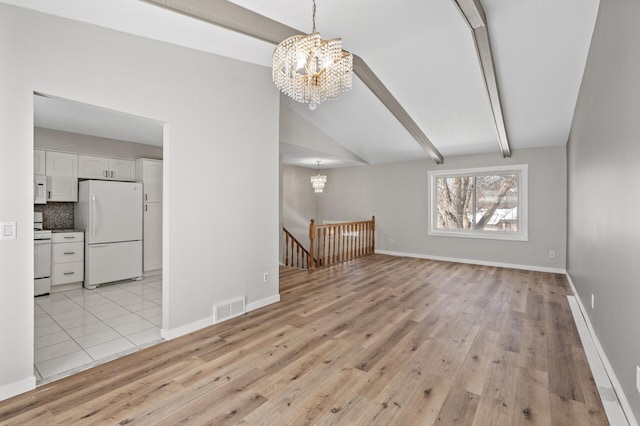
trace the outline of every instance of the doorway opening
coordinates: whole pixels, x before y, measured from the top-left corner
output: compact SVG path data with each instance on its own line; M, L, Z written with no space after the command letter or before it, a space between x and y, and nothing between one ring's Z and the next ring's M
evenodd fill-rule
M34 191L36 182L45 182L45 197L34 197L34 213L40 213L42 228L51 232L50 286L46 289L39 287L34 296L34 373L38 386L103 363L162 341L163 309L168 302L163 296L166 283L162 273L164 127L166 123L59 97L34 93ZM95 198L95 191L87 192L89 186L105 188L109 194L118 193L124 188L136 191L132 197L115 198L116 208L110 208L110 215L120 214L118 230L126 223L127 234L118 235L115 230L109 243L95 240L97 226L89 219L80 219L85 215L83 202ZM106 247L113 251L112 255L99 257L96 250ZM93 207L91 215L98 211L97 202Z

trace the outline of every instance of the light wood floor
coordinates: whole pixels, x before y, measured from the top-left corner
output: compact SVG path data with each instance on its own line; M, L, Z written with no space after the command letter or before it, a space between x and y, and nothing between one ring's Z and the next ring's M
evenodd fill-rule
M378 255L373 255L345 264L311 272L281 268L281 302L232 320L147 349L0 403L0 424L201 424L294 425L300 424L387 425L521 425L608 425L565 296L571 292L564 277L560 275Z

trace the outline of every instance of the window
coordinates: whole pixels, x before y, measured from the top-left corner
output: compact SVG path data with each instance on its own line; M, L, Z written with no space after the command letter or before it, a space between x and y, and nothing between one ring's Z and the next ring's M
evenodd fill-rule
M527 165L515 165L513 166L457 170L451 170L440 172L429 172L431 199L429 234L434 235L527 241Z

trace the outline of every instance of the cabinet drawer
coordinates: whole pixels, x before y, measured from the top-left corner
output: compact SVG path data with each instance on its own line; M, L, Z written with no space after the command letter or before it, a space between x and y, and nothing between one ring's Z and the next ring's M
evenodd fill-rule
M84 232L63 232L59 233L52 233L52 244L60 243L64 243L83 242L84 240Z
M51 281L52 285L58 285L84 281L84 262L73 262L75 263L55 264L52 265Z
M73 243L62 243L52 244L52 263L55 264L63 263L82 262L84 259L84 244L81 242L77 242Z

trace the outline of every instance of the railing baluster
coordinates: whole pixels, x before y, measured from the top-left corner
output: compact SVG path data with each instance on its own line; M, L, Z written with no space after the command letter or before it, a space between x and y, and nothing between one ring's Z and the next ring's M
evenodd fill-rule
M329 264L333 264L332 249L332 242L333 234L332 236L333 227L327 229L328 235L328 240L327 255L329 260Z
M368 254L368 223L365 223L363 227L363 237L364 251L364 255Z
M337 263L336 254L336 231L337 227L333 226L335 227L332 227L332 263Z
M324 264L327 265L327 252L326 254L327 246L326 240L327 234L327 228L323 228L323 254ZM329 261L330 263L330 258Z
M285 234L285 265L288 266L289 266L289 235L287 234Z
M349 260L352 260L354 257L354 248L355 244L354 235L354 229L355 225L351 224L353 225L350 225L350 234L349 232L350 238L350 253Z
M338 230L339 228L339 234L338 239L339 237L338 243L339 247L338 248L338 262L342 261L344 257L342 252L344 248L344 229L343 225L339 225Z
M344 260L347 261L350 259L349 253L350 247L350 227L349 225L345 225L345 256Z
M346 245L345 260L346 261L350 260L351 237L350 225L346 225L345 228Z
M291 247L290 251L291 261L291 266L293 266L294 248L294 243L292 238L290 243Z

